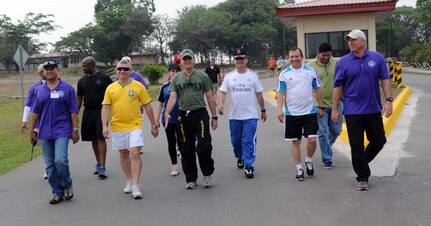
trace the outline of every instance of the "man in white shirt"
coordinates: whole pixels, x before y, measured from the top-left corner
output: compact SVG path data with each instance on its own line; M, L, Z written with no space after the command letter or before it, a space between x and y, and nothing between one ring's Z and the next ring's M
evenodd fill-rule
M219 114L223 116L224 110L223 105L228 92L231 93L230 115L229 120L231 141L233 148L234 154L237 159L237 166L239 169L246 168L244 172L247 178L254 178L254 172L253 164L256 158L256 142L258 115L257 111L256 98L260 108L262 121L266 121L266 112L262 93L263 89L257 73L246 68L249 59L246 58L244 49L241 48L234 51L234 58L235 70L227 74L220 88L219 107Z

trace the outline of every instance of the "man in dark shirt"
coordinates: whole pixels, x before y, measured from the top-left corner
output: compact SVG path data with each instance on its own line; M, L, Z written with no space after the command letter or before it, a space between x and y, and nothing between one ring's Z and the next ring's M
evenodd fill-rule
M97 174L101 180L107 178L105 165L107 148L105 139L102 132L101 112L102 104L106 88L113 82L110 77L96 70L96 60L92 57L85 57L82 62L82 68L85 74L82 78L79 79L77 87L77 95L78 109L80 110L84 99L84 111L82 119L81 131L82 141L91 141L93 150L97 161L95 173L93 174Z
M217 91L220 84L221 84L220 69L219 67L215 65L215 59L211 59L210 64L205 70L205 72L210 78L213 84L213 89L214 99L216 102Z

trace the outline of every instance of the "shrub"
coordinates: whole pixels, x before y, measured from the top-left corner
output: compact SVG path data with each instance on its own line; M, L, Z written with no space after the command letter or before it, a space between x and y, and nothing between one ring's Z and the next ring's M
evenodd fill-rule
M148 78L150 84L153 85L157 84L160 78L162 78L163 74L163 73L167 71L166 67L162 65L145 65L139 69L139 71L144 77Z

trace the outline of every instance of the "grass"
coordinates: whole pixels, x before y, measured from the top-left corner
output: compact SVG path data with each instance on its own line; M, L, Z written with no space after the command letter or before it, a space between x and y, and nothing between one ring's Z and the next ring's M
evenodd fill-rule
M29 161L31 152L31 145L28 138L28 133L21 133L20 130L22 115L16 113L22 111L22 104L20 99L9 99L6 97L0 97L0 111L2 116L0 120L0 176ZM33 159L41 154L41 146L35 146Z

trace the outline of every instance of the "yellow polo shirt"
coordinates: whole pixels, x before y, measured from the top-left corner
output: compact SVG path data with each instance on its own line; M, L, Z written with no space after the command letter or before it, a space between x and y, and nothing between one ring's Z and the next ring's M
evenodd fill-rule
M140 83L132 79L128 84L121 84L117 81L111 84L107 87L102 105L111 105L112 114L111 123L111 132L126 132L137 129L142 129L141 103L143 106L150 103L152 100L144 86Z

